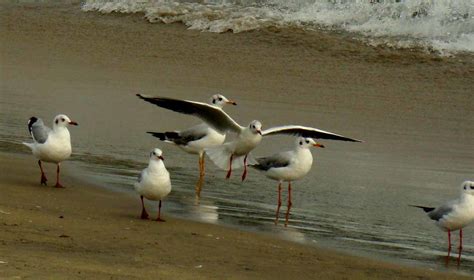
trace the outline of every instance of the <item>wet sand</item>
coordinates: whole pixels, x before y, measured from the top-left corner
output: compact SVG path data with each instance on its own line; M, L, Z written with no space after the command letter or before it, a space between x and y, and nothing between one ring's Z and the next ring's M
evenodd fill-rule
M87 129L76 129L73 134L74 148L83 152L98 154L107 149L123 159L149 151L143 144L143 131L160 123L160 129L174 129L188 119L139 103L134 93L157 94L205 101L213 91L239 100L239 110L230 109L237 120L245 123L257 114L269 126L281 124L291 115L293 122L325 128L367 141L364 146L331 144L339 157L347 157L347 161L361 161L350 152L377 156L361 158L374 166L389 158L401 166L455 171L432 181L449 185L465 180L466 168L474 157L472 120L474 62L472 56L460 55L454 58L441 58L420 52L368 47L351 39L351 35L318 33L311 37L296 30L270 30L237 34L214 34L187 30L180 24L167 25L149 24L138 15L101 15L81 12L78 5L2 5L0 34L1 96L2 111L21 113L5 115L2 126L10 129L13 124L22 124L15 133L25 136L24 122L33 114L52 118L51 112L66 112ZM1 256L9 256L0 267L0 272L10 276L127 277L160 277L203 278L310 278L317 275L323 278L393 278L440 277L453 278L458 276L401 267L363 258L357 258L274 239L268 236L170 218L166 224L144 223L135 218L139 207L136 198L101 190L70 177L65 180L71 187L63 191L36 186L37 172L34 160L3 154L2 159L0 209L11 214L2 214ZM409 184L416 185L428 179L409 173L395 179L400 181L411 180ZM385 174L362 174L358 177L371 177L376 183L386 181ZM323 176L339 176L339 168L327 169ZM344 170L353 173L372 168L360 162L360 169ZM272 151L272 145L261 145L260 154ZM26 108L21 98L26 99L37 106ZM171 165L180 163L181 158L171 156ZM331 163L331 156L322 154L322 160ZM149 139L150 148L157 143Z
M112 192L90 185L70 176L74 171L66 162L63 181L67 185L67 189L39 186L37 165L32 157L9 154L0 154L0 219L0 278L5 279L33 278L38 279L64 278L127 279L143 278L202 279L308 279L316 277L324 279L386 279L390 278L407 279L470 279L453 273L448 274L413 268L407 268L363 258L349 256L331 251L280 240L261 234L250 233L224 227L175 219L166 214L166 201L164 207L165 224L137 219L140 209L139 198L127 194ZM54 167L49 166L46 174L54 174Z

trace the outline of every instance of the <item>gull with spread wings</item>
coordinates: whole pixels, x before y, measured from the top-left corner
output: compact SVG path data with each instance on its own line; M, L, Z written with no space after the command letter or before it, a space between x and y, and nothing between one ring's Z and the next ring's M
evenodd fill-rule
M279 134L284 134L321 139L339 140L344 141L360 142L362 141L314 128L295 125L290 125L275 127L262 131L262 124L257 120L253 121L246 127L240 125L220 108L203 103L185 100L181 100L165 97L148 97L140 94L136 94L139 98L163 108L185 114L196 116L221 133L229 132L233 132L237 134L237 138L234 140L221 145L205 149L206 153L217 166L223 169L227 169L226 179L230 177L233 168L245 167L242 176L242 180L245 180L247 173L247 165L257 163L249 154L261 141L263 136Z
M197 125L180 131L158 132L147 132L162 141L175 144L176 145L187 153L199 155L199 178L195 190L197 198L199 199L202 188L205 172L205 149L220 145L224 143L226 137L226 133L215 130L205 123L202 123ZM235 101L231 100L220 94L216 94L211 97L209 105L221 109L227 104L238 105ZM137 95L141 98L143 96Z

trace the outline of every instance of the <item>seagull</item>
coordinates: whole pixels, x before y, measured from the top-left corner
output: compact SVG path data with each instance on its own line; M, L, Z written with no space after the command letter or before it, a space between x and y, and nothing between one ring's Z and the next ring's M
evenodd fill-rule
M164 160L161 149L156 148L151 151L148 167L141 172L137 183L134 184L134 188L140 195L142 207L141 219L148 219L149 216L145 208L143 198L154 201L159 201L158 210L158 215L156 221L163 222L165 221L160 216L162 201L171 191L171 183L169 174L163 162Z
M434 220L436 225L444 231L447 231L448 235L448 251L447 260L448 262L451 249L451 231L459 230L459 249L458 262L459 264L462 248L462 240L463 234L462 229L474 220L474 181L466 181L462 183L461 195L458 199L450 201L442 205L435 208L415 205L409 205L411 206L423 209L427 214L430 219Z
M203 103L185 100L181 100L165 97L148 97L138 94L138 97L146 101L161 107L177 112L196 116L221 133L229 132L233 132L237 134L237 138L234 140L221 145L205 149L206 153L215 164L222 169L227 169L226 179L231 177L232 168L245 167L242 176L242 181L246 179L248 162L254 165L255 161L249 154L261 141L263 136L278 134L286 134L307 137L358 142L362 141L314 128L295 125L288 125L275 127L262 131L262 125L260 121L254 120L247 126L241 126L220 108Z
M67 127L69 125L79 125L75 122L71 121L69 117L63 114L60 114L55 117L53 121L53 129L51 129L45 125L41 119L36 117L31 117L28 122L28 129L33 139L34 143L29 143L23 142L23 144L30 148L34 156L39 159L38 162L41 172L41 178L40 185L47 185L47 179L42 167L42 161L54 163L57 165L57 179L55 187L58 188L63 188L59 181L60 163L70 157L72 150L71 145L70 134Z
M276 226L278 224L280 205L281 207L281 186L284 181L288 181L288 197L285 228L288 224L289 215L292 204L291 197L291 182L303 178L310 170L313 162L313 158L309 148L314 146L315 147L324 148L324 145L316 142L311 138L307 137L298 137L295 143L295 148L292 150L278 153L271 156L259 158L255 159L257 163L250 166L265 173L266 176L274 180L278 180L278 201L276 213L275 224Z
M182 131L160 132L147 132L162 141L175 144L176 145L187 153L199 155L199 179L196 185L196 195L199 199L205 173L205 149L215 146L223 144L226 137L226 133L222 133L210 127L205 122ZM227 104L237 105L236 102L228 99L224 96L220 94L214 94L210 100L210 105L222 109Z

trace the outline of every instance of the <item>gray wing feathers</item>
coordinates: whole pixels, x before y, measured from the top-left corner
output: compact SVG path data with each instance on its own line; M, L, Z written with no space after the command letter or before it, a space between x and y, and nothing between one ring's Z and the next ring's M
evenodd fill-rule
M233 131L238 133L241 131L242 127L237 123L227 114L222 109L203 103L199 102L162 97L147 97L137 93L138 97L148 102L163 108L185 114L193 115L201 119L214 128L222 133L229 131Z
M354 139L337 134L315 128L307 127L296 125L285 125L287 126L282 126L270 128L263 131L262 134L264 136L276 134L284 134L293 135L318 139L325 139L346 141L357 142L363 142L360 140Z
M279 168L288 166L290 163L290 159L287 155L286 153L280 153L268 157L258 158L256 159L257 163L251 166L255 168L266 171L272 168Z
M174 144L179 145L186 146L189 142L196 141L206 136L207 136L209 127L204 123L199 125L198 125L182 131L164 132L146 132L158 138L162 141L173 142Z
M144 170L143 170L139 173L138 178L138 182L141 183L143 176Z
M439 221L441 219L446 215L447 215L452 212L453 209L451 205L442 205L429 212L428 211L428 216L433 220Z
M48 137L50 130L48 127L46 127L41 119L35 117L31 117L28 123L28 126L30 133L35 141L38 143L45 143Z

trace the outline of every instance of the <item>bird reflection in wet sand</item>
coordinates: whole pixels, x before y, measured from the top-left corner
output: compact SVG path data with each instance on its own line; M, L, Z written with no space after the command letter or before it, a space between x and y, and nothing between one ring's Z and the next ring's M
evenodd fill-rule
M463 228L474 220L474 181L465 181L462 185L461 196L457 199L443 204L435 208L415 205L411 205L411 206L423 209L427 214L429 218L435 221L436 225L448 234L448 249L446 259L446 265L449 264L451 249L451 232L454 231L459 230L459 241L457 263L459 266L461 257L463 236Z

